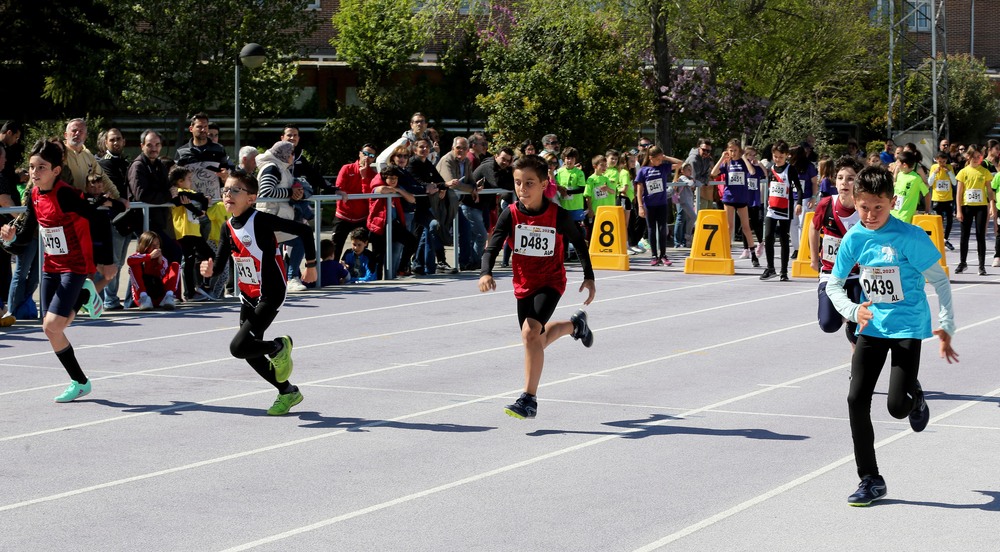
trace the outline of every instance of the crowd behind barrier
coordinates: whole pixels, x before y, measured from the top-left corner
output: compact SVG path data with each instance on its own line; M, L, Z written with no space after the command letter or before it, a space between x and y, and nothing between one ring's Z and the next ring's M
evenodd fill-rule
M707 208L725 210L731 238L744 244L738 258L751 258L754 268L767 261L760 279L787 278L789 260L794 260L810 229L803 228L805 213L815 210L823 197L837 195L835 160L817 156L811 137L790 145L780 141L759 150L732 139L720 155L704 137L685 157L670 157L650 140L640 135L636 147L621 151L612 149L586 159L574 147L562 147L555 134L490 153L488 137L479 132L452 140L452 150L443 150L423 114L415 113L401 138L381 150L370 144L362 146L358 161L343 167L337 176L323 176L303 152L297 127L286 125L279 141L262 153L250 146L240 149L238 163L229 160L205 114L196 114L190 122L191 141L177 148L174 159L159 157L162 142L152 130L141 133L141 154L129 163L123 152L125 137L115 128L101 133L96 157L84 145L87 128L82 118L69 121L61 147L64 152L63 180L112 209L141 213L141 230L161 231L164 218L157 210L184 217L184 208L201 215L220 200L225 171L242 169L258 177L262 187L256 201L258 209L282 214L290 204L298 221L311 221L315 250L322 251L323 232L332 230L337 262L347 234L338 230L339 214L324 221L323 206L346 201L368 200L368 209L385 210L379 232L368 231L381 280L411 275L410 262L430 274L436 270L479 270L482 249L498 213L512 202L514 186L510 166L515 157L538 154L550 164L548 198L570 212L589 241L597 206L618 204L625 209L624 237L629 255L649 254L652 266L672 265L666 249L690 247L698 211ZM962 217L964 196L991 203L999 186L1000 143L991 140L982 148L942 142L930 168L915 145L886 142L884 151L867 155L852 139L846 156L865 164L886 166L905 187L904 220L918 211L942 215L946 247L951 248L952 218L960 220L962 260L955 272L965 271L971 229L976 229L980 274L985 272L985 219L998 223L994 207L978 214L977 203L964 208L975 216ZM5 181L27 182L27 173L13 170L25 164L21 126L8 121L1 132ZM133 171L141 162L166 175L170 166L188 168L192 175L178 187L150 192L148 179L137 186ZM302 250L287 242L289 292L305 289L299 277ZM217 248L218 228L210 237L206 217L189 216L194 232ZM349 166L373 193L337 188ZM120 272L129 243L140 231L128 236L112 235ZM0 311L7 313L9 299L7 270L0 270ZM235 286L205 283L200 295L216 299ZM4 192L10 185L0 190L0 217L22 214L26 207L6 206ZM177 198L188 193L205 199L202 212ZM398 189L386 189L385 177L399 174ZM114 283L106 307L115 308L118 285ZM775 181L784 183L785 204L775 194ZM451 264L445 260L443 244L453 244ZM1000 239L996 240L994 266L1000 266ZM201 259L187 250L182 265ZM395 224L401 207L408 219L405 225ZM977 172L965 166L978 153ZM317 264L318 284L324 282L322 262ZM781 242L780 265L775 263L776 242ZM348 226L365 227L365 221L353 219ZM501 266L508 266L510 251L505 251ZM44 254L35 259L40 274ZM126 295L125 306L132 306L131 295ZM10 255L0 259L6 269ZM414 233L400 240L399 232ZM39 235L38 251L45 250Z

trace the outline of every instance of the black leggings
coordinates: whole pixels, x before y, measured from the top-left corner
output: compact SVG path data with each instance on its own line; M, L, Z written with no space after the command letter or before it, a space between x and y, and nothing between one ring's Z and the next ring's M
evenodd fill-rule
M519 328L523 328L525 320L529 318L536 320L542 324L542 333L544 333L544 326L550 319L556 308L561 297L561 293L550 287L545 287L524 298L517 299L517 312L519 324Z
M214 253L204 238L200 236L184 236L178 240L182 248L184 257L183 275L183 294L186 299L192 298L195 294L195 288L201 285L202 281L199 270L200 262L214 257Z
M756 237L757 244L763 242L762 231L762 223L760 219L761 206L748 206L747 211L748 213L749 225ZM743 236L742 239L744 248L749 248L749 244L747 236ZM740 224L736 224L736 228L740 228Z
M765 216L764 239L767 268L774 270L774 249L776 233L780 243L781 250L780 254L781 266L781 273L787 273L787 269L789 256L789 233L791 220L780 220Z
M900 420L909 414L913 406L912 394L915 390L919 366L921 339L891 339L859 335L853 355L848 405L856 463L859 477L879 475L874 449L874 432L871 420L871 405L873 393L887 356L891 350L891 366L887 404L890 415Z
M949 240L951 229L952 231L954 210L955 205L954 201L942 201L938 202L932 202L932 211L941 216L944 224L944 240Z
M235 357L245 359L252 368L265 380L272 385L282 393L290 392L292 386L288 381L279 383L276 378L267 355L274 353L277 347L276 341L263 339L264 333L276 317L280 303L275 304L266 299L258 301L255 306L250 304L244 298L241 305L240 318L240 327L230 345L231 354Z
M986 229L988 210L988 206L982 205L975 206L962 206L963 218L961 225L960 258L961 263L966 263L968 252L969 240L973 223L975 223L977 243L977 250L979 265L981 267L985 266L986 244Z
M819 283L818 292L818 319L820 327L825 333L835 333L845 324L842 316L833 305L826 292L828 282L824 281ZM853 303L861 303L861 286L858 278L850 278L845 281L844 290ZM846 335L851 343L857 343L856 331L858 323L848 321L846 325Z
M669 205L661 205L657 206L645 205L644 208L646 216L647 228L647 236L650 246L650 254L653 258L666 256L667 238L668 233L669 209Z

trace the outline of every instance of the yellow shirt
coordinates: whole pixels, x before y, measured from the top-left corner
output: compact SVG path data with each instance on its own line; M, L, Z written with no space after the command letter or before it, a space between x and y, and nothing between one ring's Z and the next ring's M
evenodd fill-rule
M91 176L103 183L100 192L112 199L118 199L120 195L117 188L105 173L93 154L85 147L78 153L65 144L65 164L60 178L85 194L90 192L87 188L88 177Z
M981 166L967 166L961 170L957 176L957 180L961 183L963 189L962 196L958 198L959 205L976 206L984 206L988 204L988 195L987 190L992 179L991 173L985 168Z
M946 202L954 200L953 191L953 185L955 185L955 177L949 164L942 167L935 163L931 168L929 174L929 184L932 190L932 201L937 202Z

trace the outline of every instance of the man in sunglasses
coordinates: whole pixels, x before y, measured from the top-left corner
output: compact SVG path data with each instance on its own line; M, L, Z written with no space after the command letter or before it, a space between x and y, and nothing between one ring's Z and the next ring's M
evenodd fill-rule
M698 210L705 209L714 209L715 207L713 192L715 188L714 186L708 186L710 179L710 174L714 164L712 155L713 149L712 140L703 137L698 139L698 146L690 150L689 155L686 162L692 164L692 178L700 189L698 197Z

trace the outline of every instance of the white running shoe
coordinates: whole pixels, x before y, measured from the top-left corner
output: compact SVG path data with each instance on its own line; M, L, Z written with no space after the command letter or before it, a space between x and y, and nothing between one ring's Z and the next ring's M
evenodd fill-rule
M739 258L742 259L746 259L750 257L750 251L748 248L744 248L741 253Z
M174 296L172 292L167 292L167 293L161 302L160 307L166 310L174 310L176 305Z
M144 311L148 311L153 309L152 299L147 295L140 295L139 306L139 310Z
M763 242L758 242L755 253L757 257L762 257L764 254L764 249L765 247Z
M286 288L290 292L299 292L304 291L308 288L302 282L299 278L293 278L288 280Z

